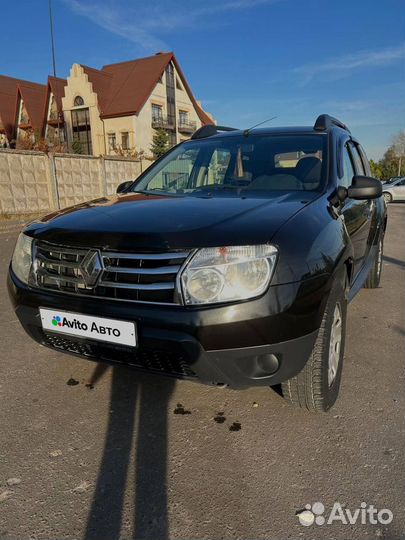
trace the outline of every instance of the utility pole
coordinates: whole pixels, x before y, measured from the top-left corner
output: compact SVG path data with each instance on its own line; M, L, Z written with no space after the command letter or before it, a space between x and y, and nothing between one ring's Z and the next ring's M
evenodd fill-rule
M52 0L48 0L49 14L50 27L51 43L52 58L53 70L53 75L56 79L56 64L55 55L54 34L53 21L52 4ZM60 133L60 118L56 96L54 95L53 97L55 101L57 110L57 134L59 146L61 142Z
M49 0L49 17L50 23L51 43L52 54L53 70L53 76L56 77L56 66L55 55L54 38L53 25L52 4L52 0Z
M52 59L53 69L53 75L56 79L56 70L55 51L54 40L53 23L52 4L52 0L48 0L49 14L50 27L51 43ZM60 209L60 200L59 189L56 171L55 156L53 155L51 159L53 168L53 173L55 181L56 193L58 206ZM53 99L55 100L57 111L57 122L58 136L57 134L59 144L60 146L60 120L57 102L56 96L54 94Z

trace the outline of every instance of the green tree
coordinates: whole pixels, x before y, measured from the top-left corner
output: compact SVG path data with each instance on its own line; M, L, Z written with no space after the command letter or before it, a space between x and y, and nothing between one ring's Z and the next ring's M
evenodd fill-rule
M392 147L394 154L398 161L398 165L397 174L399 176L401 175L403 162L405 161L405 132L400 132L393 137L391 149Z
M155 130L155 133L151 147L151 151L155 159L157 159L163 155L168 151L169 147L169 137L167 133L164 129L159 128Z
M370 165L373 176L382 180L386 180L395 176L405 176L405 136L402 132L393 137L393 141L386 151L382 159L377 162L370 160Z
M379 162L375 162L374 160L370 159L369 162L372 176L375 178L382 179L382 170L379 164Z

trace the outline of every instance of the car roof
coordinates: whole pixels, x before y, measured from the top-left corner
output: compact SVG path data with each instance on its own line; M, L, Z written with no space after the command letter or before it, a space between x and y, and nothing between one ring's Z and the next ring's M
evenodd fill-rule
M282 135L319 134L331 134L338 138L353 138L348 127L341 121L327 114L320 114L313 126L304 126L258 127L262 124L269 123L272 119L263 122L255 126L242 129L242 130L214 124L207 124L197 129L190 139L194 140L209 139L221 137L238 137L242 136L247 137L257 135Z
M279 134L287 135L314 134L326 134L331 131L334 130L344 133L348 133L337 127L335 127L323 130L316 129L312 126L281 126L276 127L254 128L249 130L249 135L281 135ZM244 135L246 130L242 129L235 129L230 131L219 131L211 136L203 138L199 140L211 140L217 138L241 136Z

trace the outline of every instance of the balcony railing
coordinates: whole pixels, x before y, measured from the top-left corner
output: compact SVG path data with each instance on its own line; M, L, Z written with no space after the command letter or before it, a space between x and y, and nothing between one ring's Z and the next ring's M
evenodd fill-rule
M193 133L197 130L197 125L195 121L185 120L181 118L179 118L178 123L178 130L183 133Z
M48 121L47 119L48 124L53 125L63 124L64 122L63 114L58 112L57 110L51 110L49 114Z
M158 115L154 116L153 114L152 119L152 127L154 128L173 129L175 125L175 120L172 116Z

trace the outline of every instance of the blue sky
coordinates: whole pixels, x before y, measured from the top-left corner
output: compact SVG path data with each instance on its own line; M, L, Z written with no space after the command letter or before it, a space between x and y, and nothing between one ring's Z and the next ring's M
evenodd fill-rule
M247 127L276 114L274 125L312 124L318 113L328 112L344 120L364 145L370 157L379 158L390 142L391 136L405 127L405 9L403 0L270 0L53 0L56 46L57 75L66 78L72 63L77 62L99 68L106 64L148 55L160 51L174 51L197 97L221 124ZM43 83L52 71L47 0L20 0L8 3L1 11L3 48L0 57L0 73Z

